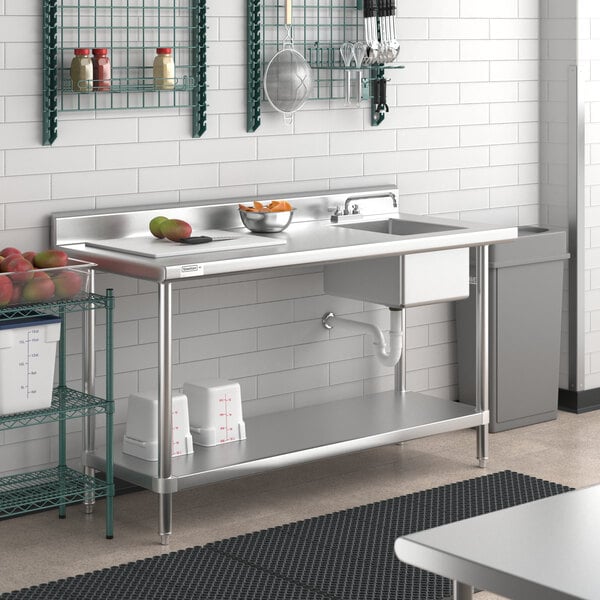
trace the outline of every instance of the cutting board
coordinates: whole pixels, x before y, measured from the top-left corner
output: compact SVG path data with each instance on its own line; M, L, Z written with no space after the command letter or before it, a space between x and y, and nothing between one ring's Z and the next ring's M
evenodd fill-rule
M220 251L235 250L265 246L281 245L286 243L285 239L271 238L254 234L237 233L221 230L204 230L200 232L194 232L194 236L204 235L212 237L228 237L233 239L221 241L215 241L203 244L188 245L155 238L149 234L142 236L111 239L85 242L87 246L152 258L163 258Z

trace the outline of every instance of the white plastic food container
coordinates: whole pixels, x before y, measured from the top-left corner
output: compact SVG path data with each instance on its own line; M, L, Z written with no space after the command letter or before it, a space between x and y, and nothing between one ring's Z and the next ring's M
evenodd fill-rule
M60 318L51 315L35 314L23 319L0 319L0 414L4 415L47 408L51 407L53 381L57 346L60 336Z
M195 444L206 446L212 446L246 439L246 430L242 415L241 389L239 383L221 379L211 379L196 383L184 383L183 389L188 399L190 415L190 430Z
M148 461L158 461L158 396L157 391L129 395L129 399L127 416L126 431L123 442L123 452ZM189 427L188 404L186 396L181 394L172 396L172 456L175 457L193 453L193 443Z

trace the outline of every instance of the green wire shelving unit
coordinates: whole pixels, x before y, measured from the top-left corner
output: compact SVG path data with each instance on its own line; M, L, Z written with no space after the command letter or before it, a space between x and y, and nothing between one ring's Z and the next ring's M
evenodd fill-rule
M193 111L191 132L193 137L201 137L206 130L206 0L43 0L43 145L51 145L58 136L58 112L192 107ZM111 66L111 90L84 92L73 91L70 75L70 64L77 47L95 48L100 47L107 48ZM175 84L173 90L159 90L154 86L152 67L157 47L172 47L175 66Z
M72 299L0 308L0 318L18 320L41 314L54 314L61 318L61 334L58 349L58 385L53 391L51 406L47 408L0 416L0 431L48 423L58 422L58 465L52 468L0 477L0 519L40 510L58 507L60 519L66 517L66 505L88 501L92 498L106 498L106 538L113 539L113 506L114 488L112 450L114 405L113 396L113 319L114 299L113 292L110 288L105 295L89 293ZM102 398L66 387L67 346L66 341L66 318L69 313L86 311L104 309L106 313L105 331L106 335L106 396ZM79 472L66 465L66 420L79 417L86 418L99 414L106 414L106 437L107 457L104 479Z
M345 84L348 70L356 74L356 68L344 66L339 51L341 44L347 41L356 42L365 40L364 27L363 0L294 0L292 30L295 49L303 55L313 70L313 92L310 100L343 100L345 96ZM255 132L261 124L261 103L264 99L263 86L263 72L270 59L281 49L286 35L285 22L285 0L247 0L247 132ZM385 78L385 69L404 69L403 65L394 63L363 66L361 73L363 96L371 99L371 125L378 126L386 116L376 110L373 91L376 80Z

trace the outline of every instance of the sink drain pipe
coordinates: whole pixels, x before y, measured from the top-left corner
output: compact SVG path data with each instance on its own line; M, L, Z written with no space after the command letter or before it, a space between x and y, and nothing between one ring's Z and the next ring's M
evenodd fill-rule
M401 309L390 308L390 342L388 347L383 331L378 327L374 325L337 316L332 312L325 313L322 318L323 327L330 330L334 328L334 324L338 324L349 330L353 331L358 334L370 334L373 338L373 344L375 347L375 354L379 361L385 366L395 366L400 360L402 353L402 343L403 339L402 324L402 313Z

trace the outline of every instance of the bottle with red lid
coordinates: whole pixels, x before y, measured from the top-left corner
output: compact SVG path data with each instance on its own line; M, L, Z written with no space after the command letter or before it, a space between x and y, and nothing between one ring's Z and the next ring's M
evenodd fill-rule
M70 71L73 92L90 92L93 88L93 66L89 48L74 48L74 58L72 59Z
M93 89L96 91L109 91L111 88L111 65L108 56L108 48L93 48Z
M158 90L173 90L175 86L175 72L174 61L172 55L172 48L163 47L159 47L156 52L157 52L153 65L154 88Z

